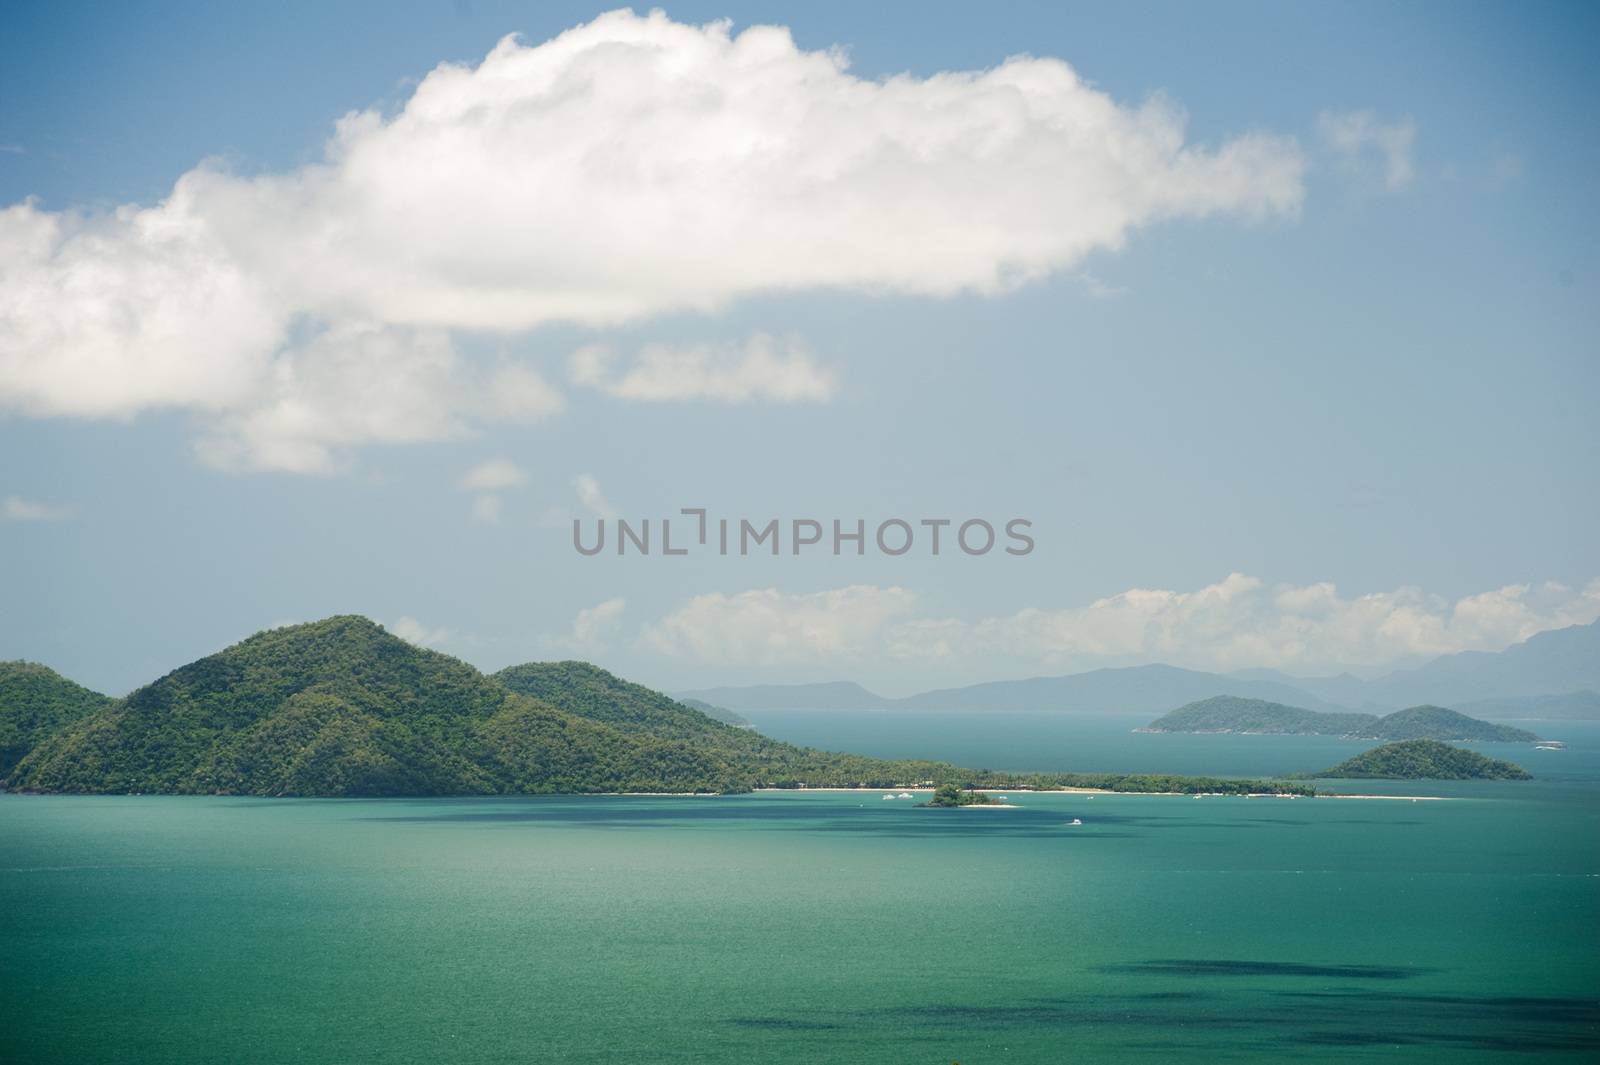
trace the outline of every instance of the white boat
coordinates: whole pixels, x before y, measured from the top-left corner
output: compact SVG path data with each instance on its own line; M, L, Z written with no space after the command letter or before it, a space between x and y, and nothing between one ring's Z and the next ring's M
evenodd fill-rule
M912 798L914 797L911 793L907 792L901 792L898 797L901 798Z
M1082 820L1078 818L1074 818L1069 824L1075 826L1080 826L1083 824Z
M887 794L882 797L884 801L890 801L895 800L896 796L892 794Z

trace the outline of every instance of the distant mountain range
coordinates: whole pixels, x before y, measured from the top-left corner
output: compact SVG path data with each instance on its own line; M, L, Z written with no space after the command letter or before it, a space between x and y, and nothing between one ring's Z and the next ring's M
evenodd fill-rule
M710 688L678 694L741 711L898 709L1161 713L1181 705L1219 695L1259 699L1325 712L1355 710L1380 713L1422 704L1453 707L1480 716L1514 719L1600 719L1600 622L1544 632L1498 653L1466 652L1443 656L1420 666L1368 680L1349 675L1303 678L1265 669L1220 674L1162 665L1101 669L1071 675L984 683L890 699L850 682Z
M1524 720L1600 720L1600 694L1589 689L1562 694L1513 697L1480 700L1457 704L1460 711L1476 717L1507 721Z
M899 701L876 695L858 684L843 681L803 684L776 684L735 687L718 687L673 693L681 701L696 701L740 711L749 710L786 710L885 709L895 706Z
M1223 692L1278 701L1293 701L1310 707L1331 710L1340 709L1290 685L1268 680L1251 680L1163 665L1101 669L1074 675L983 683L959 688L936 690L898 699L882 697L852 682L716 688L676 693L679 699L693 698L743 711L897 709L942 710L1057 710L1073 712L1119 712L1160 713L1177 705Z

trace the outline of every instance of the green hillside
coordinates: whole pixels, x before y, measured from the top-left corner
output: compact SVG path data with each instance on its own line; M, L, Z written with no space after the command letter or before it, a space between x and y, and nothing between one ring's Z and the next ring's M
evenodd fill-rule
M622 679L597 666L581 661L541 662L509 667L489 677L512 691L536 698L559 710L627 730L637 730L675 739L715 737L719 742L741 744L739 729L683 702L656 691Z
M1187 704L1160 717L1140 731L1201 733L1222 732L1272 734L1372 735L1379 719L1375 715L1360 713L1324 713L1264 700L1221 695Z
M1159 718L1139 731L1157 732L1330 735L1367 739L1399 740L1420 738L1485 742L1531 742L1538 738L1532 732L1471 718L1453 710L1436 706L1416 706L1384 716L1350 712L1337 713L1319 712L1268 701L1227 696L1218 696L1185 705Z
M1533 742L1538 738L1535 734L1521 729L1480 720L1447 708L1430 705L1422 705L1394 712L1379 720L1378 738L1392 740L1425 739L1488 742Z
M1312 776L1318 778L1435 779L1489 779L1522 780L1531 779L1531 775L1517 765L1429 739L1415 739L1389 743L1366 752Z
M4 779L31 749L44 738L104 707L111 701L108 697L78 685L45 666L25 661L0 662L0 780Z
M171 673L41 742L10 775L12 788L52 791L216 793L290 795L400 795L623 790L725 790L749 785L748 773L731 773L696 750L646 736L633 737L509 691L456 659L409 645L363 617L344 616L263 633Z
M718 721L675 700L582 662L526 664L488 678L462 661L406 643L364 617L346 616L264 632L174 671L118 701L97 699L89 710L72 716L61 706L52 732L35 726L26 751L4 782L13 789L56 792L173 793L338 796L519 794L609 792L738 792L760 787L903 787L923 782L1009 788L1100 787L1130 791L1273 792L1286 786L1270 782L1135 775L994 773L923 760L887 760L799 747Z

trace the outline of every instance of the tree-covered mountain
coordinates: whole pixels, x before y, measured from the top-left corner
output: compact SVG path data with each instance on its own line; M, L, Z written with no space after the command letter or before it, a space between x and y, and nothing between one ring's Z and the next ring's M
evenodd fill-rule
M1155 732L1331 735L1367 739L1399 740L1420 738L1488 742L1531 742L1538 737L1518 728L1482 721L1440 706L1416 706L1384 716L1353 712L1325 713L1268 701L1227 696L1218 696L1185 705L1164 715L1138 731Z
M510 690L537 699L561 711L628 730L634 730L674 739L708 739L739 745L746 744L749 734L686 703L638 684L624 680L595 665L580 661L526 663L506 668L490 677Z
M1271 701L1227 695L1220 695L1187 704L1165 714L1138 731L1149 732L1344 735L1373 736L1378 719L1375 715L1356 713L1324 713Z
M1483 721L1444 707L1423 705L1396 711L1379 719L1376 737L1389 740L1424 739L1487 742L1533 742L1538 738L1534 733L1510 726Z
M730 790L749 785L751 774L720 764L701 750L649 736L632 736L509 691L456 659L409 645L363 617L345 616L265 632L188 665L46 738L21 761L8 780L12 788L47 791L216 793L290 795L400 795L541 792Z
M4 779L29 751L41 740L107 705L111 698L74 683L45 666L25 661L0 662L0 781Z
M364 617L344 616L264 632L185 666L117 701L103 698L77 716L52 706L61 723L46 735L36 735L4 783L16 790L343 796L647 792L737 792L759 787L902 787L923 783L1013 788L1097 787L1129 791L1273 792L1286 786L1269 782L1139 774L995 773L924 760L887 760L799 747L715 720L684 704L583 662L515 666L492 678L453 658L410 645Z
M1363 753L1321 772L1308 775L1316 778L1431 779L1488 779L1521 780L1531 779L1531 775L1515 764L1430 739L1415 739L1389 743Z

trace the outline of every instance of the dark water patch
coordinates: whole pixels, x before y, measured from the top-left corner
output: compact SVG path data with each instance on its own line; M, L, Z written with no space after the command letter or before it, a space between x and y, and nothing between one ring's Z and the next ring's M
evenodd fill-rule
M825 1031L838 1030L842 1025L825 1022L786 1017L767 1016L769 1017L737 1017L728 1019L727 1023L738 1027L755 1029L779 1031Z
M1288 1037L1288 1041L1300 1044L1322 1046L1345 1046L1350 1047L1411 1044L1416 1041L1408 1037L1390 1033L1377 1033L1348 1030L1336 1031L1305 1032Z
M1493 1031L1472 1032L1455 1029L1432 1031L1361 1032L1347 1029L1317 1031L1301 1031L1286 1036L1281 1041L1289 1044L1337 1047L1386 1045L1403 1046L1433 1046L1501 1053L1562 1052L1586 1052L1600 1049L1600 1037L1585 1033L1536 1032L1504 1033Z
M924 1039L947 1033L1090 1029L1103 1034L1125 1029L1130 1039L1115 1044L1127 1050L1167 1051L1189 1045L1213 1054L1224 1048L1274 1054L1277 1048L1426 1047L1501 1053L1536 1052L1584 1052L1600 1049L1600 1032L1595 1025L1600 1004L1588 1000L1456 995L1386 995L1352 990L1315 995L1262 996L1254 992L1217 994L1163 992L1029 999L1014 1003L976 1004L945 1001L874 1008L728 1018L728 1024L738 1027L800 1032L838 1032L847 1037L886 1032L914 1032ZM1151 1031L1209 1033L1208 1037L1179 1042L1167 1037L1151 1040ZM1350 967L1307 966L1296 969L1341 969ZM1297 998L1293 1006L1281 998Z
M1416 967L1333 964L1329 965L1253 960L1197 959L1159 959L1138 963L1100 966L1098 971L1147 975L1267 977L1309 977L1347 979L1396 980L1408 979L1434 970Z
M1488 1017L1499 1023L1531 1022L1590 1026L1600 1033L1600 1000L1565 997L1503 996L1484 996L1376 992L1363 989L1337 989L1325 991L1272 991L1275 996L1300 1000L1321 1001L1342 1010L1352 1003L1394 1005L1403 1005L1412 1015L1457 1016L1465 1009L1480 1017Z

